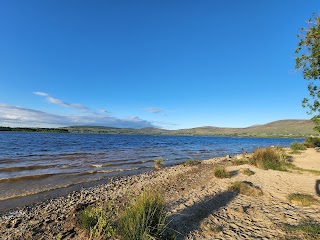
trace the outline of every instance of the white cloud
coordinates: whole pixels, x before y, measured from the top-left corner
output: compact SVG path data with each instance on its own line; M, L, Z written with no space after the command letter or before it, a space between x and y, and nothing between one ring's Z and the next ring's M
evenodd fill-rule
M162 109L157 107L151 107L143 109L147 112L157 114L163 114L166 112Z
M87 107L83 105L79 104L68 103L64 101L53 97L46 93L42 92L32 92L36 95L40 96L45 97L48 102L59 105L66 107L69 107L74 108L81 111L89 111L91 110Z
M0 103L0 126L21 127L58 127L76 125L89 125L104 126L124 128L134 128L155 127L152 123L135 116L134 117L124 118L123 119L115 117L110 116L94 115L95 114L87 115L58 115L36 110L32 109L24 108Z

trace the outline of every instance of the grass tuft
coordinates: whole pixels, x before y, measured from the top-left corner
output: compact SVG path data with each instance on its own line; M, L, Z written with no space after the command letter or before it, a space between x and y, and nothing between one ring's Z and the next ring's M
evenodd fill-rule
M266 148L260 148L256 149L252 156L250 160L250 163L258 167L258 168L267 169L271 169L275 170L286 171L286 169L289 164L287 161L287 156L285 152L282 148L276 147L268 147Z
M214 176L218 178L230 178L231 176L231 174L227 171L226 171L225 167L219 166L217 167L215 167L214 172Z
M154 160L154 169L156 170L160 170L163 164L163 159L161 158L157 158L159 159Z
M320 239L320 224L317 222L306 219L302 219L298 225L286 225L286 229L287 229L290 231L297 232L303 235L304 238L302 239Z
M229 188L230 191L233 191L243 195L256 197L264 195L263 194L262 189L256 186L252 185L252 183L247 182L243 182L237 181L233 183L232 184Z
M248 164L249 162L249 160L245 158L241 158L243 159L236 159L232 161L233 166L234 165L238 165L236 166L241 165Z
M318 204L320 202L312 196L310 195L305 194L293 193L294 194L289 194L287 198L288 198L289 202L295 204L303 206L309 206L314 204Z
M255 174L255 172L254 172L248 168L244 168L246 169L243 169L242 168L241 173L245 175L250 176Z
M295 151L304 150L308 149L307 148L303 143L296 142L292 142L294 143L291 143L290 148Z
M119 222L119 234L126 240L155 239L160 239L164 232L166 227L165 223L167 218L167 215L165 210L163 198L161 197L160 193L150 191L148 192L144 191L139 197L136 201L131 203L128 208L126 208L120 217Z

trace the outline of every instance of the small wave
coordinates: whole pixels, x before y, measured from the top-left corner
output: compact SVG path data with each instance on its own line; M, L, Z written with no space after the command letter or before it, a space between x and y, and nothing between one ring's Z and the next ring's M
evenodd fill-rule
M22 176L11 178L2 178L1 177L0 182L13 182L25 180L34 180L39 179L46 178L50 176L56 175L58 174L41 174L39 175L26 176Z
M33 170L44 169L56 167L58 165L42 165L38 166L28 166L14 167L2 168L1 167L0 172L16 172L20 171Z

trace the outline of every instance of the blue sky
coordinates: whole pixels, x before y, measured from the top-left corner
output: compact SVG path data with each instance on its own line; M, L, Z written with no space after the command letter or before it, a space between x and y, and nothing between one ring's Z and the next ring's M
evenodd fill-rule
M201 126L242 127L283 119L306 119L311 118L301 106L301 100L308 95L307 84L301 74L294 71L294 51L298 41L296 35L313 13L320 13L319 0L280 0L170 1L50 1L14 1L0 1L0 126L27 126L54 127L70 125L101 125L119 127L148 127L155 126L170 129L187 128Z

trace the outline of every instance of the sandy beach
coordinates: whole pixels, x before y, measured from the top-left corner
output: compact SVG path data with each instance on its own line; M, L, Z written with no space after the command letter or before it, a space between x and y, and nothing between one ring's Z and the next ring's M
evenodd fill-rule
M318 204L305 207L289 202L287 196L292 193L308 194L320 200L316 193L315 188L316 181L320 179L320 153L311 148L299 154L292 155L292 162L297 168L287 171L263 170L247 164L235 166L233 160L242 156L235 156L231 158L224 157L206 160L195 166L188 166L180 165L155 171L132 176L111 179L109 183L89 188L84 188L80 191L70 193L68 196L58 198L2 213L0 217L0 231L1 239L88 239L88 235L79 225L78 216L82 209L91 204L112 200L116 204L120 206L125 205L129 198L136 196L142 191L150 188L159 190L164 196L169 215L170 227L176 231L177 239L304 239L299 233L290 231L283 226L288 224L293 225L298 224L301 219L309 219L320 223L320 208ZM238 194L227 189L234 181L246 181L262 189L263 195L255 197ZM227 170L231 172L231 178L220 179L214 176L213 169L218 165L225 166ZM243 174L243 170L248 168L256 174L249 176Z

